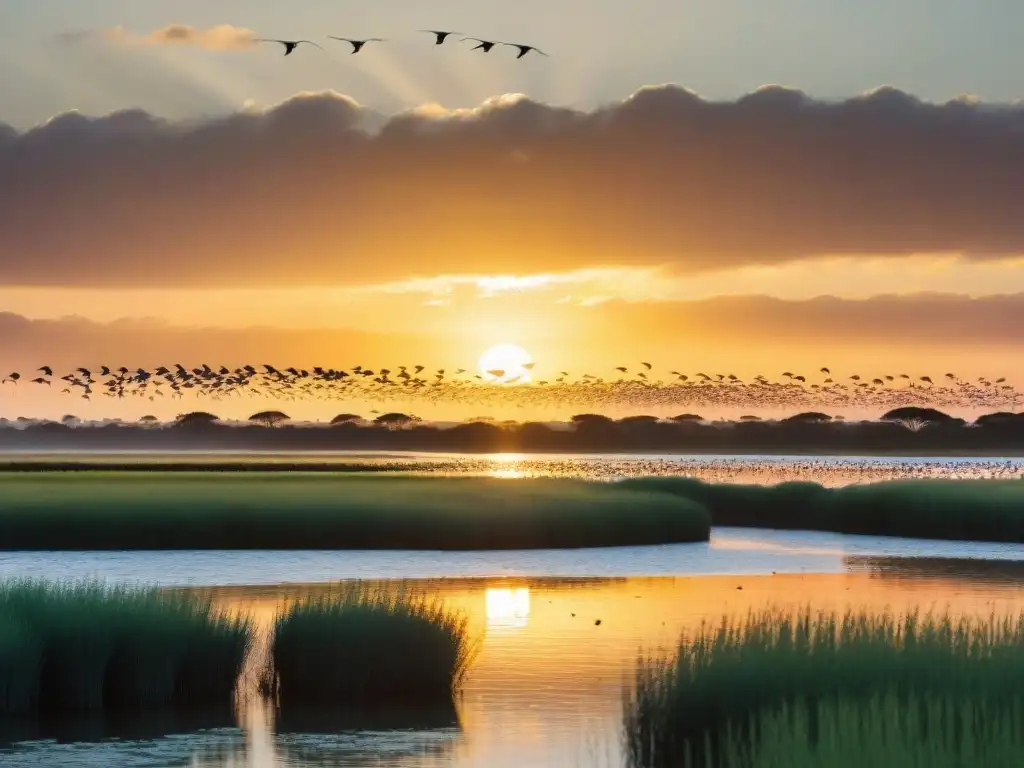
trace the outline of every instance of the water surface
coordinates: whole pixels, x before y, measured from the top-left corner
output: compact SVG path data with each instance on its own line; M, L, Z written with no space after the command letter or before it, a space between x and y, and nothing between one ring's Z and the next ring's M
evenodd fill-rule
M357 465L371 471L400 471L418 474L485 475L511 478L545 476L611 480L624 477L685 475L718 482L775 483L794 480L815 481L830 486L854 483L916 478L1024 478L1024 458L804 456L641 454L526 454L508 453L484 454L378 451L338 451L334 452L244 453L225 452L127 453L95 452L63 453L0 453L3 461L85 462L119 465L143 462L160 464L189 463L219 464L236 463L288 464L328 469L342 465Z
M427 579L501 576L552 577L695 576L699 575L797 573L839 573L855 567L858 557L945 558L1024 561L1024 544L969 542L844 535L834 533L715 527L709 542L652 546L576 549L449 552L431 551L199 551L0 552L0 579L30 575L52 579L99 578L103 580L171 586L204 585L267 585L320 582L345 579Z
M281 720L253 695L242 702L233 724L161 739L144 736L100 743L39 741L39 731L22 735L35 741L17 744L0 759L5 766L205 766L223 768L295 768L299 766L506 767L622 766L619 732L623 699L628 694L638 654L672 649L680 635L727 615L741 617L767 606L831 608L862 607L899 611L916 607L970 614L1013 613L1019 610L1024 560L985 561L943 556L905 558L864 549L859 553L829 554L841 563L832 574L778 573L774 575L544 577L509 576L434 579L412 582L412 588L440 596L452 608L465 612L480 649L459 703L459 722L424 722L422 717L395 717L353 729L351 713L304 713ZM229 610L250 613L264 628L287 601L332 589L329 583L292 583L198 588ZM737 562L754 552L744 545L728 551Z

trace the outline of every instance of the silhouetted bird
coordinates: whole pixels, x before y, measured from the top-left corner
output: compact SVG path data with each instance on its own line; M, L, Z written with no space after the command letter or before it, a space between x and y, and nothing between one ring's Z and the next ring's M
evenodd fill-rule
M435 45L440 45L444 43L448 36L455 34L461 34L460 32L454 31L424 30L419 30L419 31L435 35L436 38Z
M509 43L503 43L500 44L520 49L516 59L521 59L528 53L532 51L544 56L548 56L549 55L532 45L528 45Z
M257 39L258 42L273 42L281 44L285 47L285 56L290 55L299 45L304 43L312 45L323 50L321 46L311 41L305 40L298 40L294 41L275 39Z
M472 37L462 38L462 41L469 40L477 41L479 44L470 50L475 50L481 49L485 53L489 53L495 45L500 44L500 41L490 41Z
M359 53L368 42L375 41L385 41L381 38L353 39L345 38L341 37L327 36L331 39L347 42L351 44L353 48L350 54L351 55Z

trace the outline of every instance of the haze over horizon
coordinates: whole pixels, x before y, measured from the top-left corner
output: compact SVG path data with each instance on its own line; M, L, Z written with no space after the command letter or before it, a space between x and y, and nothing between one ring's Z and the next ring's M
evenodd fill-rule
M295 9L270 3L98 0L85 6L15 0L0 10L0 143L0 368L183 364L476 367L481 352L499 343L519 344L536 362L536 379L564 370L606 376L619 365L777 377L785 370L813 373L824 365L840 373L991 376L1024 384L1024 224L1017 201L1024 192L1024 111L1015 74L1024 59L1012 32L1024 19L1024 5L1007 2L798 0L620 4L605 0L555 19L537 0L502 8L450 0L428 10L404 0L363 9L346 21L324 0ZM67 401L51 391L0 388L0 416L105 416L172 415L188 405ZM454 38L441 47L418 30L434 28L537 45L552 56L517 59L511 47L482 54ZM290 56L254 37L317 40L326 50L300 49ZM336 402L288 406L297 418L327 418L347 406ZM325 35L388 37L353 56ZM468 405L419 415L442 419L481 415ZM561 413L494 413L497 418L565 417L580 408ZM224 407L225 415L242 416L256 409L251 401Z

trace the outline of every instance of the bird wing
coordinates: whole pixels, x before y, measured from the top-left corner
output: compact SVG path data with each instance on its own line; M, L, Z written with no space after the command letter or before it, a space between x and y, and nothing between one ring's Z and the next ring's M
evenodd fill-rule
M298 43L306 43L314 46L322 50L324 49L316 43L308 40L295 41Z

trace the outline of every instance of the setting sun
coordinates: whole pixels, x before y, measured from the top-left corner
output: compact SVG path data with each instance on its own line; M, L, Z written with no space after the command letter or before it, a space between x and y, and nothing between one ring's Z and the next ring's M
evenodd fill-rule
M533 366L532 358L527 351L517 345L504 343L493 346L486 350L481 356L478 363L482 375L486 380L498 383L524 383L530 381L529 371Z

